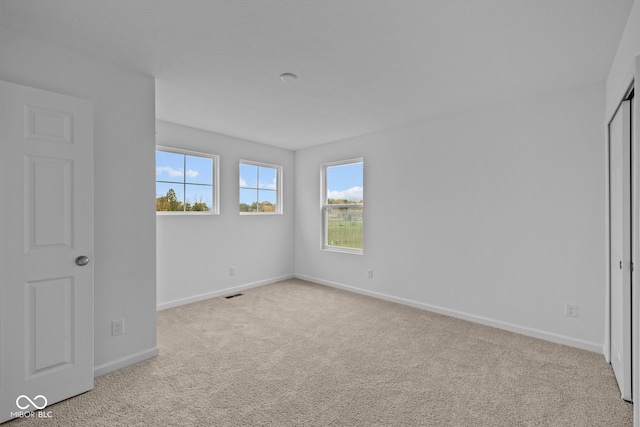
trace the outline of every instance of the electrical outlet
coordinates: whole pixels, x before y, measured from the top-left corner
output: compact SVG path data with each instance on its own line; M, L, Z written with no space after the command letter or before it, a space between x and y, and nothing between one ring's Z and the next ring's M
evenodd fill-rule
M112 336L124 335L124 319L118 319L120 320L116 320L112 321Z
M236 275L236 271L235 267L230 267L229 272L230 276L234 276Z
M372 279L373 277L373 269L369 269L367 272L367 278Z
M565 315L568 317L577 317L577 306L576 304L572 304L566 303L565 306Z

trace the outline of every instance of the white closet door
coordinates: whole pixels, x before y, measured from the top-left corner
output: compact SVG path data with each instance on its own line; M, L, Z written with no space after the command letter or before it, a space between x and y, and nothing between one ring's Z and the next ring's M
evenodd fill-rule
M611 291L611 363L624 400L632 401L631 378L631 251L631 117L631 108L630 101L624 101L610 124L609 130L610 172L610 215Z

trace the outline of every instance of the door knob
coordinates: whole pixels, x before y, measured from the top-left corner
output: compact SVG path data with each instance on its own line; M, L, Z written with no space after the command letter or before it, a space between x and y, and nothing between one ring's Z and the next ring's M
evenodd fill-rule
M88 264L89 262L89 258L86 256L78 256L75 260L76 265L80 266L84 266Z
M619 264L619 268L622 269L623 268L622 265L622 261L620 261Z

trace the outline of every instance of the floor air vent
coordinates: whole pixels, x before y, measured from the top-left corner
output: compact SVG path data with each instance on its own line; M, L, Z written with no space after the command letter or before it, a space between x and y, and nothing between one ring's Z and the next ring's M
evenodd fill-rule
M237 293L239 294L236 294L224 297L225 299L229 299L241 296L244 294L241 293Z

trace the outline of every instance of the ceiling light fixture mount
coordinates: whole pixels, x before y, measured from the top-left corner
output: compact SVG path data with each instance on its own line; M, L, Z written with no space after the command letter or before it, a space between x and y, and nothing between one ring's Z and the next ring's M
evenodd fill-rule
M281 82L282 81L286 83L287 83L295 81L297 79L297 75L296 75L292 73L284 73L280 75Z

